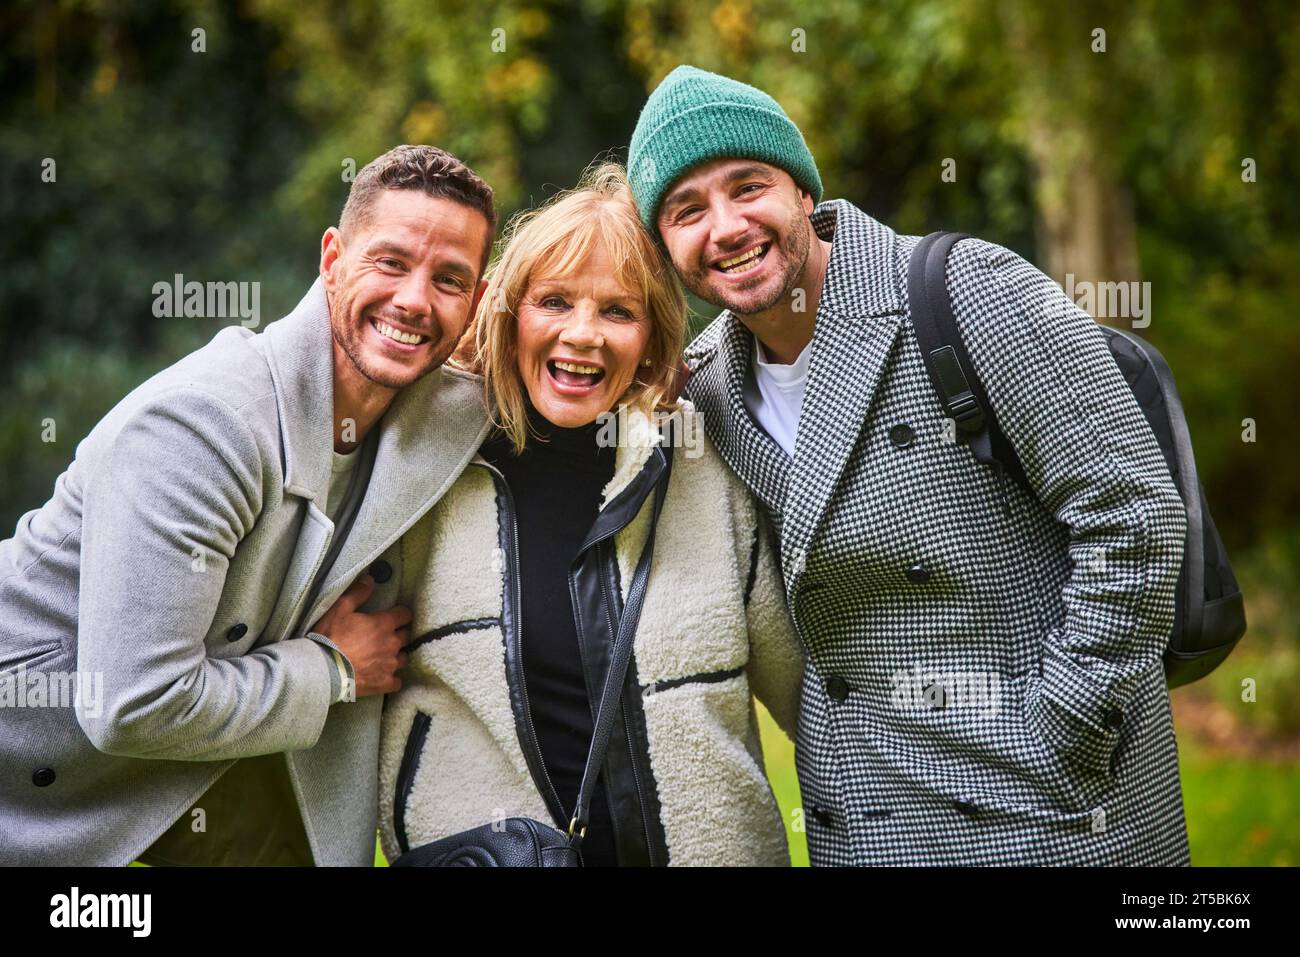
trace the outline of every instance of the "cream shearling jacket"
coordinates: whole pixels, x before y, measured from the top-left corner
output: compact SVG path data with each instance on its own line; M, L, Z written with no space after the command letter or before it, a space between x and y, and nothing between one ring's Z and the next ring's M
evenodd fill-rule
M758 696L788 736L794 737L804 660L788 616L770 532L755 502L707 440L690 403L681 402L675 414L682 443L672 450L671 470L648 419L632 412L617 450L614 476L605 490L595 529L619 527L602 553L622 601L648 535L657 481L669 481L624 694L604 771L621 864L789 865L785 828L765 774L752 695ZM496 820L527 816L566 830L572 808L559 808L535 747L513 618L513 507L503 478L478 455L440 502L388 552L397 602L412 608L410 659L400 691L386 697L381 727L379 823L383 850L390 860L409 849ZM585 662L607 650L583 647Z

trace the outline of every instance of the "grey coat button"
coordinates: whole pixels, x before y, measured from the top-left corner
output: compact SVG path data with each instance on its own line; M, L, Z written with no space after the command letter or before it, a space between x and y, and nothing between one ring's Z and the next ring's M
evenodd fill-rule
M968 816L973 816L979 811L978 807L973 803L966 801L957 801L954 806L961 814Z
M46 767L35 770L32 776L33 784L38 787L46 787L52 784L57 776L53 768Z
M927 584L931 577L931 573L922 563L917 563L907 569L905 574L909 582L919 585Z
M849 695L849 687L847 683L843 678L834 675L827 678L825 684L825 688L829 696L836 701L844 701Z
M1112 730L1119 730L1122 726L1124 722L1124 716L1122 711L1117 708L1108 710L1104 717L1104 723L1106 727Z
M911 445L914 439L914 434L913 429L908 425L903 423L894 426L890 431L889 435L891 443L899 448L905 448Z
M232 643L238 641L244 637L248 630L248 626L244 623L238 623L230 628L226 635L227 641Z
M828 810L819 806L814 805L812 809L812 815L815 821L820 825L824 827L830 827L833 822L832 816Z
M392 576L392 570L391 566L387 561L380 559L373 563L370 567L369 572L377 584L382 584L387 582Z

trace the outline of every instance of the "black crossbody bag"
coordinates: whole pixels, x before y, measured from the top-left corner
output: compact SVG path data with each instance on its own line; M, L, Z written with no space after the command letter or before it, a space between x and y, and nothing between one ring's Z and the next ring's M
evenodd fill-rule
M620 621L594 724L593 736L574 811L567 833L535 819L516 817L483 825L411 849L390 863L394 867L480 866L485 867L582 867L581 845L587 831L591 795L606 755L618 702L630 661L654 548L655 532L671 472L666 472L656 488L650 531L635 570Z

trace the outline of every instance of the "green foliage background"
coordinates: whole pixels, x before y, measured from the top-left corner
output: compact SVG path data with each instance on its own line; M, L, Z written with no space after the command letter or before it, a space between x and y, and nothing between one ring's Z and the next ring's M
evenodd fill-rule
M1300 712L1295 703L1300 567L1300 445L1294 438L1295 375L1300 368L1300 9L1287 0L1208 5L1157 0L1060 5L1020 1L822 0L813 6L750 0L578 0L558 2L207 0L17 0L0 13L0 528L45 502L81 437L127 390L216 334L220 320L154 318L152 284L182 273L187 279L260 282L264 323L289 310L314 277L320 232L335 221L348 187L341 174L400 142L431 142L457 153L493 184L506 215L571 185L594 158L622 158L643 99L663 75L682 61L725 73L772 92L806 134L831 197L845 197L903 232L958 228L1003 243L1041 264L1051 251L1045 224L1062 204L1067 177L1086 171L1130 216L1139 278L1153 284L1151 338L1176 370L1209 499L1248 596L1251 635L1215 679L1174 695L1181 717L1211 710L1231 727L1212 741L1179 739L1197 752L1187 767L1236 768L1236 773L1186 773L1191 826L1233 779L1253 782L1234 803L1253 827L1270 790L1294 789ZM1296 861L1295 827L1272 826L1267 837L1215 850L1200 862ZM940 162L956 159L957 182L941 181ZM1106 29L1106 53L1089 48L1094 28ZM1256 162L1257 182L1242 182L1243 158ZM56 160L57 181L41 182L44 159ZM1254 420L1257 441L1242 441L1244 419ZM1256 701L1242 701L1242 681L1254 682ZM194 51L194 29L204 30L205 52ZM51 419L56 441L41 441Z

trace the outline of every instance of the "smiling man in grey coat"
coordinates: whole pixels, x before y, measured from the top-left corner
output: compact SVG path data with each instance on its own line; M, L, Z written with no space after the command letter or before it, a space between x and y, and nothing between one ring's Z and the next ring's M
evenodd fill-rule
M917 342L907 295L909 257L919 238L898 235L843 199L820 203L821 179L801 133L769 95L725 77L680 66L651 94L631 139L629 173L645 225L660 236L688 289L726 310L688 348L689 390L717 447L774 518L790 609L808 655L795 753L812 864L1186 864L1188 853L1174 735L1161 658L1171 631L1187 518L1153 434L1094 323L1048 278L1006 248L973 239L953 247L947 279L955 317L998 421L1023 465L1033 492L1002 480L950 434Z
M409 611L391 606L391 573L378 556L438 500L480 444L487 427L477 378L443 368L479 300L496 221L491 189L458 159L436 148L405 146L386 153L357 174L339 223L321 239L320 277L294 311L259 334L235 326L131 392L83 440L48 504L21 517L14 537L0 545L0 864L127 864L138 857L155 864L372 864L376 830L377 747L382 694L397 689Z

